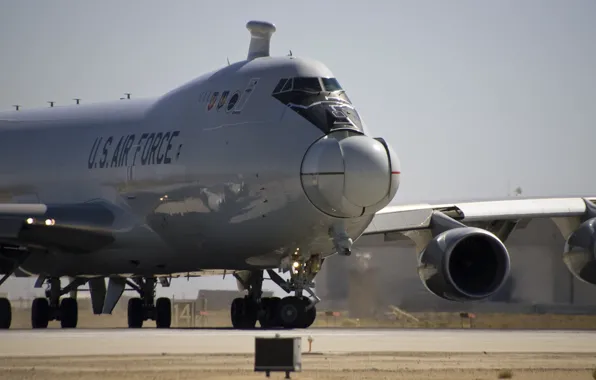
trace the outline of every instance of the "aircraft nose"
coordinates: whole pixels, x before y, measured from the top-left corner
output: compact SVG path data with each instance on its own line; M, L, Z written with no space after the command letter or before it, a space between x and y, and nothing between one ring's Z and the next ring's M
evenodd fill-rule
M382 138L373 138L362 135L354 135L346 137L341 132L325 136L312 145L305 154L302 165L301 177L304 190L311 203L323 212L336 217L354 217L373 214L387 205L395 195L399 186L400 165L397 156L391 147Z

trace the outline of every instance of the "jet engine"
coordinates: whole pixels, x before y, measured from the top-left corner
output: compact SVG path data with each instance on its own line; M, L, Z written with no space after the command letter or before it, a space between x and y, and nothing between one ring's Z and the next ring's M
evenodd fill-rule
M570 235L566 242L563 256L563 260L569 270L575 277L584 282L596 285L596 217L583 222L577 230Z
M432 293L444 299L455 301L472 301L485 299L496 293L505 282L508 277L510 268L510 259L508 251L500 239L488 231L472 227L459 227L442 232L429 242L418 258L418 273L426 288Z

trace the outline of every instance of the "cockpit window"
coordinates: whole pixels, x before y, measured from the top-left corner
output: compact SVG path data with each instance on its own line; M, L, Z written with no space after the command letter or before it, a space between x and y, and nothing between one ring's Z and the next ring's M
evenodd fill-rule
M336 78L322 78L322 82L325 90L330 92L342 90L342 88Z
M315 77L297 77L293 78L282 78L278 83L273 91L273 94L283 93L291 91L294 92L299 92L318 93L322 91L321 83L319 78Z
M281 78L272 93L273 97L303 117L325 133L340 129L348 129L362 132L363 126L359 115L336 78L302 77L294 77L292 78Z
M295 77L294 80L294 88L293 86L294 91L317 92L322 91L321 85L318 78L314 77Z
M286 82L281 91L279 92L285 92L290 91L292 90L292 86L293 80L292 78L288 78Z
M273 91L273 95L274 94L281 92L282 89L288 80L287 78L282 78L278 83Z

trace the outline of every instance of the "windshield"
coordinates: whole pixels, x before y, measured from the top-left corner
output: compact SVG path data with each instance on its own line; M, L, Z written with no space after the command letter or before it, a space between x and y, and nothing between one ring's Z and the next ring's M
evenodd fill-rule
M305 77L281 78L273 90L272 96L311 122L325 133L339 129L349 129L362 131L362 123L359 115L336 78Z
M318 93L322 91L332 92L339 91L344 91L336 78L301 77L296 77L292 78L282 78L277 84L272 94L276 94L288 92L297 92Z
M322 82L325 90L326 91L332 92L342 90L341 86L336 78L322 78Z

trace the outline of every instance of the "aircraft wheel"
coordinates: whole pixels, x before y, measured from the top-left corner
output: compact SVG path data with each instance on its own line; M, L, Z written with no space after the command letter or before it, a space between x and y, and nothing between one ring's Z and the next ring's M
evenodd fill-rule
M129 328L142 328L144 320L144 314L143 301L139 297L129 299L128 304L127 317L128 315L128 324Z
M237 298L232 302L231 309L231 318L233 327L237 329L250 329L255 327L258 315L257 305L252 299L246 298Z
M60 303L60 322L62 328L76 328L78 321L78 303L76 299L72 298L63 298Z
M282 299L279 304L278 311L278 317L281 325L285 328L298 328L302 326L305 318L305 305L302 299L294 296L290 296Z
M49 301L45 298L37 298L33 300L31 314L31 323L33 329L47 328L49 322L50 316L50 308Z
M303 298L304 306L304 316L302 321L301 328L308 328L313 324L316 319L317 314L316 313L316 305L309 309L305 309L310 305L310 301L306 298Z
M276 297L266 298L262 298L261 302L262 312L259 317L259 322L262 328L274 328L279 326L277 309L279 304L280 298Z
M156 304L156 328L170 328L171 324L171 318L172 314L171 309L171 299L163 297L157 299Z
M11 305L10 301L6 298L0 298L0 329L9 329L11 325L12 317L12 312Z
M242 316L243 302L243 298L235 298L232 303L231 306L231 310L230 310L232 326L235 328L242 328Z

